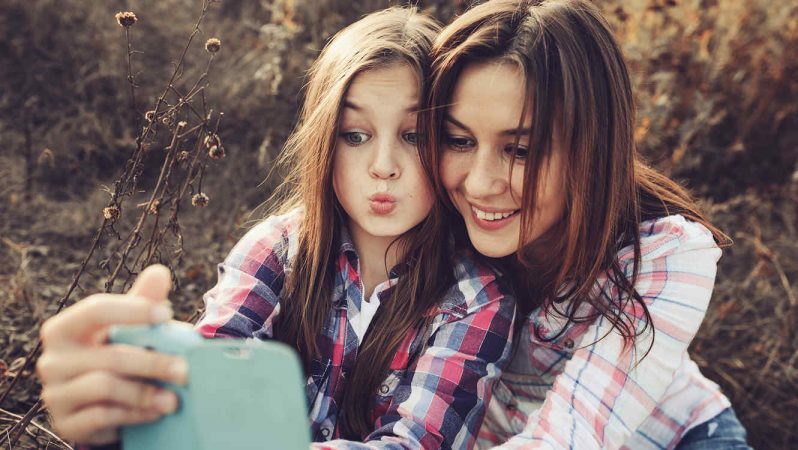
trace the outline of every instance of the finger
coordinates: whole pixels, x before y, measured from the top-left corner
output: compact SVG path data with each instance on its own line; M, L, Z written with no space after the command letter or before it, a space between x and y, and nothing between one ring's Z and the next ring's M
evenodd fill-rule
M114 294L95 294L79 302L44 322L40 331L43 347L71 346L90 343L92 335L105 327L116 324L142 324L159 323L171 319L173 312L168 302L153 303L134 296Z
M97 347L73 349L68 352L46 352L42 354L37 363L37 372L41 381L48 384L61 383L85 373L98 370L112 372L116 375L162 381L178 385L184 385L187 380L187 365L184 358L147 350L138 347L120 344L110 344Z
M171 286L171 273L168 268L162 265L156 264L147 267L139 274L128 293L142 297L152 301L160 302L167 299Z
M86 444L90 444L96 446L101 446L114 443L118 443L113 448L117 448L118 444L121 439L120 435L120 431L116 428L111 428L95 433L92 437L92 442L85 442Z
M164 414L173 413L178 407L178 396L173 392L150 383L135 380L116 375L107 371L93 371L79 376L64 383L45 387L42 393L42 397L54 415L66 416L93 404L105 404L143 410L150 410Z
M61 437L68 440L95 445L107 444L118 440L118 430L119 426L145 423L157 420L161 415L156 412L145 410L139 410L110 405L93 405L60 419L54 417L53 425Z

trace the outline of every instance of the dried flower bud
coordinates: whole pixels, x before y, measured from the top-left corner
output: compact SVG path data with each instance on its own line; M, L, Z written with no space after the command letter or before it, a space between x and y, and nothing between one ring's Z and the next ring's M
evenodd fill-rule
M178 153L177 160L178 162L182 162L187 160L189 156L189 152L184 150Z
M128 28L136 23L138 17L132 12L129 11L125 12L120 12L116 13L115 17L119 25L123 27Z
M225 151L223 147L221 146L214 145L209 149L208 154L210 158L214 160L218 160L224 158L225 156Z
M119 208L114 205L110 205L112 206L105 207L103 210L103 215L105 219L114 221L117 220L120 214Z
M204 193L201 192L196 194L192 197L192 204L193 206L202 208L207 206L209 202L209 197Z
M151 215L156 215L158 212L160 205L160 200L156 199L149 205L148 212Z
M209 149L215 146L221 146L221 141L218 135L216 134L210 134L205 137L204 141L204 145Z
M152 122L155 118L156 117L155 114L156 113L154 110L150 110L145 113L145 118L148 122Z
M40 154L37 159L37 165L41 166L45 165L51 169L55 167L55 159L53 151L49 148L45 148Z
M181 121L177 123L177 125L179 128L183 128L187 126L188 123L185 121Z
M206 41L205 45L205 49L210 53L217 53L220 49L221 45L221 41L217 38L210 38Z

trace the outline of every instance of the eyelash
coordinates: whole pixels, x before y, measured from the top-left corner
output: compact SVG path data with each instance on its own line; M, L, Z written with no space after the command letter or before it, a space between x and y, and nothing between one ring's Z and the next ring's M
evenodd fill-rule
M340 137L350 146L355 147L362 145L370 140L371 136L366 133L357 131L346 132L340 133ZM351 138L357 135L362 135L367 137L359 142L352 142Z
M350 131L338 134L349 146L356 147L366 143L370 140L372 136L367 133L359 131ZM418 134L415 132L407 132L402 134L402 138L408 145L418 146ZM362 135L367 137L359 142L354 142L350 139L356 135Z
M515 154L514 157L516 161L523 161L527 158L529 150L526 147L519 145L515 147L511 144L504 147L504 152L509 155Z
M460 136L446 134L445 139L445 145L457 151L464 151L471 147L475 146L475 141L472 139Z
M445 145L455 151L466 151L475 146L476 144L473 139L465 137L453 135L445 135ZM528 148L521 145L515 147L511 144L508 145L503 148L504 154L511 155L515 152L515 161L521 161L525 160L529 152Z

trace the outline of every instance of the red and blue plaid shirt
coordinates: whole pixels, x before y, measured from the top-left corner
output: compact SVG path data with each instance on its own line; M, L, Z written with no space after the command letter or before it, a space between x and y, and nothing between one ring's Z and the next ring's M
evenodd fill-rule
M705 315L716 275L716 264L721 252L708 229L679 215L643 222L641 229L641 259L635 288L645 302L655 329L653 345L645 357L640 359L653 341L650 331L639 337L635 352L626 349L621 338L606 318L600 317L591 322L569 323L564 317L538 309L527 318L520 336L520 346L497 386L478 440L478 448L524 449L673 449L691 428L714 417L730 405L716 384L704 377L686 351ZM597 281L593 295L619 297L618 289L606 274ZM618 260L628 278L632 276L634 252L631 246L619 250ZM644 324L642 307L629 305L627 312L639 332ZM579 316L585 317L594 312L586 303Z
M457 281L443 298L429 328L425 330L411 330L402 343L390 367L390 372L375 396L371 413L375 427L362 443L341 440L337 418L347 375L354 368L359 342L351 323L359 313L363 295L357 253L346 231L341 235L329 321L322 333L321 356L312 362L306 384L312 437L317 448L399 448L404 449L473 448L493 387L510 358L515 303L492 270L465 256L456 258L454 273ZM252 229L237 244L219 268L218 284L205 295L206 310L197 327L205 337L273 339L273 324L280 311L282 287L296 249L297 232L302 219L301 211L295 210L283 216L273 216ZM377 295L384 300L397 280L393 270L390 281L377 287Z

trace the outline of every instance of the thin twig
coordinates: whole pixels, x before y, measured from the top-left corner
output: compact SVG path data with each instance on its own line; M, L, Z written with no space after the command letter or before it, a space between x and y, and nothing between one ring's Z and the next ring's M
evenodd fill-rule
M132 70L132 61L131 61L133 52L130 38L129 27L125 27L125 33L127 45L127 77L130 87L130 93L131 109L134 114L136 128L138 128L139 120L139 112L136 105L135 90L135 82Z
M13 426L9 432L9 448L13 448L15 444L35 415L39 413L43 407L41 399L39 399L17 423Z
M185 125L181 123L176 128L166 157L166 161L163 166L155 187L145 210L141 213L138 221L133 231L126 247L122 253L120 260L107 281L105 287L105 292L111 292L114 282L117 277L120 270L125 263L127 257L131 249L137 244L140 237L143 225L147 217L149 209L151 208L156 197L160 191L165 179L165 175L167 171L171 166L175 158L176 140L179 133Z
M73 447L71 446L52 431L40 424L35 421L31 420L29 423L39 429L54 439L61 445L66 449L73 450ZM18 421L22 420L24 416L22 416L0 408L0 413L8 416Z

